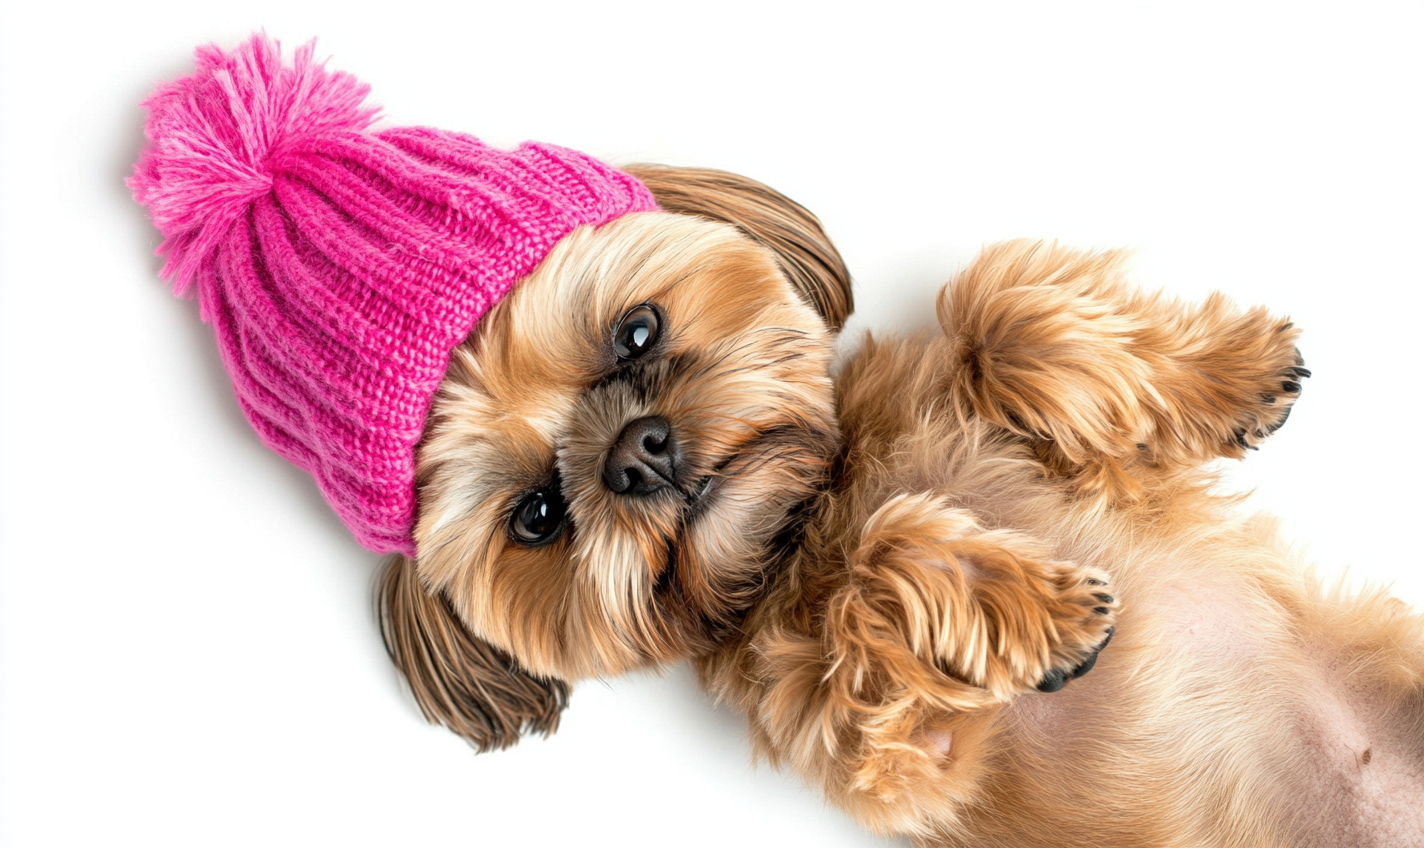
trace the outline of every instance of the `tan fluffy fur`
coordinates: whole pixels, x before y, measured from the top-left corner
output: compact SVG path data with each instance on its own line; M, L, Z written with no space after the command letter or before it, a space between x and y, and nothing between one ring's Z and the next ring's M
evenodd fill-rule
M457 352L421 451L418 562L394 561L382 592L388 644L426 712L483 748L511 744L520 729L552 730L566 680L691 659L707 689L747 715L757 755L793 767L864 824L927 844L1014 846L1424 845L1424 622L1388 596L1323 590L1292 560L1270 521L1237 516L1234 503L1213 496L1209 460L1242 455L1282 423L1301 386L1295 328L1260 309L1241 311L1217 295L1198 307L1139 293L1122 280L1120 257L1019 241L993 247L943 291L940 335L866 340L828 376L833 336L850 307L848 277L813 216L773 192L731 175L647 170L645 180L681 214L641 214L565 239ZM614 495L599 483L608 448L626 422L654 412L672 421L699 491L640 499ZM553 479L565 494L571 518L562 536L539 548L512 541L507 517L524 491ZM647 301L666 315L665 346L621 376L607 345L620 315ZM1112 626L1116 634L1090 675L1051 695L1035 691L1039 680L1091 658Z

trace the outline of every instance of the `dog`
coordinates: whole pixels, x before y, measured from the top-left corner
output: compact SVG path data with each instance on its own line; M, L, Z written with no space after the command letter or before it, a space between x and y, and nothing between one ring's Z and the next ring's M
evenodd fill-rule
M1242 456L1284 423L1307 375L1291 323L1214 295L1195 307L1135 291L1125 282L1120 257L1021 241L991 247L941 293L938 334L863 341L837 361L836 340L854 304L844 264L813 214L765 186L722 172L644 167L625 173L578 151L532 142L500 151L471 136L425 127L378 128L365 84L316 60L309 42L286 64L276 41L259 32L233 51L199 47L195 73L157 87L146 104L148 142L128 183L163 235L164 271L176 294L196 293L244 414L267 445L309 473L362 546L398 555L384 572L379 597L385 642L425 713L484 750L555 728L572 680L690 661L708 692L745 714L757 755L794 769L865 825L927 845L1424 846L1424 618L1384 594L1325 590L1295 564L1269 519L1238 517L1232 499L1213 494L1213 460Z
M1124 278L1122 256L1025 241L993 245L943 289L936 307L942 333L862 341L837 361L836 338L853 306L848 272L815 216L779 193L746 178L703 169L631 167L662 207L566 236L455 352L418 445L416 555L392 558L378 588L383 638L424 713L484 751L556 729L572 681L689 661L707 692L746 715L755 756L795 770L866 827L925 845L1062 846L1424 846L1424 618L1387 594L1324 587L1294 560L1271 519L1238 515L1234 498L1214 494L1214 460L1243 457L1284 423L1307 375L1292 324L1259 308L1240 310L1218 294L1195 306L1136 290Z

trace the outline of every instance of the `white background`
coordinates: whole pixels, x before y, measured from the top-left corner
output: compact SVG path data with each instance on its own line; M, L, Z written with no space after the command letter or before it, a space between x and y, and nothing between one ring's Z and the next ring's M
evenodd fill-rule
M749 765L739 717L708 704L687 673L580 684L558 735L478 758L449 732L426 726L383 653L371 607L378 560L351 540L304 476L263 449L242 418L194 303L173 299L157 279L157 235L121 183L143 142L140 103L154 82L189 72L193 46L211 40L230 48L259 26L293 47L319 35L319 52L371 84L390 121L464 130L504 145L532 137L582 149L616 162L657 161L734 169L774 185L819 213L858 280L858 328L923 327L939 285L991 240L1034 235L1086 247L1135 246L1138 280L1195 298L1218 286L1247 303L1266 302L1307 329L1302 345L1314 374L1288 427L1234 472L1326 568L1393 583L1401 597L1423 604L1417 343L1422 291L1424 7L1417 3L952 6L739 4L322 2L316 1L41 3L0 0L0 684L0 843L12 846L79 845L880 845L790 777Z

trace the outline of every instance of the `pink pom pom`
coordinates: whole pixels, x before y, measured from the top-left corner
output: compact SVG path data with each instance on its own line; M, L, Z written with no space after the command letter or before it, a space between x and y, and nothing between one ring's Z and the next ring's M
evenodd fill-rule
M370 88L346 72L327 72L321 62L313 62L314 40L297 49L292 67L282 67L280 43L260 32L230 54L212 45L196 50L197 72L159 87L143 105L150 111L146 128L149 141L127 182L136 199L146 206L165 240L157 252L167 258L161 274L173 282L175 294L183 295L228 228L258 198L271 190L284 154L305 148L324 137L366 130L374 122L379 108L362 104Z

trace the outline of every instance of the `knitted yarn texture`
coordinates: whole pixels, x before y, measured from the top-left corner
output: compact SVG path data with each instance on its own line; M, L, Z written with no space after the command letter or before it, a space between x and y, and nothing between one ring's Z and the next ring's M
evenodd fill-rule
M209 45L196 51L197 72L159 87L146 102L148 143L127 183L165 238L158 252L167 258L162 273L180 297L196 292L202 320L211 324L241 408L266 445L312 475L326 498L365 548L414 555L415 448L453 348L467 337L483 314L575 227L600 225L627 213L657 209L650 192L634 178L575 151L535 142L499 151L470 136L421 127L372 130L378 109L363 104L369 88L348 73L327 71L309 42L284 66L279 44L260 33L231 53Z

